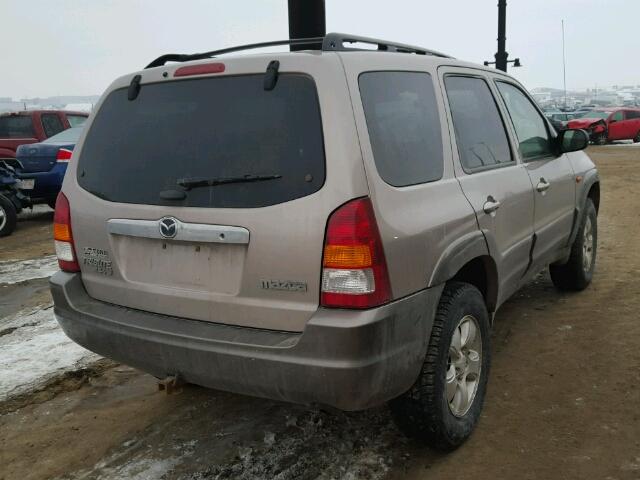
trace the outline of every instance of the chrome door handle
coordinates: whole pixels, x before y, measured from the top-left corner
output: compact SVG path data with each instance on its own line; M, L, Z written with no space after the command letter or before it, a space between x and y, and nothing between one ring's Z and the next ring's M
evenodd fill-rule
M536 187L536 190L541 193L542 193L549 189L549 188L551 184L544 179L545 178L540 178L539 182Z
M483 206L483 211L487 214L493 214L497 211L500 206L501 205L499 201L495 200L493 196L489 196Z

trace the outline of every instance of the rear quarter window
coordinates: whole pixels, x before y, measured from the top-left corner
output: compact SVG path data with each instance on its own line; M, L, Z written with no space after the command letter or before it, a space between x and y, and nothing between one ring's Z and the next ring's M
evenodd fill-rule
M238 208L261 207L281 203L312 194L322 187L325 177L325 156L320 111L315 83L311 77L301 74L280 74L274 90L264 91L264 74L182 80L142 85L139 95L134 101L127 100L127 88L112 91L96 114L85 140L78 163L78 181L81 187L108 201L143 204ZM180 189L176 182L182 179L220 179L241 177L246 175L261 176L280 175L278 179L249 183L237 183L189 189L185 199L177 202L160 198L160 192L169 189Z
M377 170L383 180L393 186L399 187L430 182L443 178L443 151L440 120L432 78L428 73L387 71L362 73L359 78L359 87L372 149Z

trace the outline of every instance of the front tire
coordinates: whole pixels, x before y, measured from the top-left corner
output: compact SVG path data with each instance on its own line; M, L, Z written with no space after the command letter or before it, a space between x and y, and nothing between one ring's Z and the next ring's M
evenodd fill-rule
M552 281L557 288L562 291L579 291L583 290L591 283L596 262L597 246L597 213L592 200L588 198L585 205L585 211L582 219L575 239L571 249L570 257L567 263L562 265L550 265L549 270Z
M421 440L433 448L448 451L459 447L471 434L479 419L485 396L490 364L490 321L483 297L479 290L470 284L459 282L449 282L445 287L435 317L427 352L420 375L409 391L390 402L393 418L400 429L409 436Z
M633 142L634 143L640 143L640 130L637 135L634 137Z
M11 201L4 196L0 194L0 237L8 236L13 232L16 226L17 220L17 212L15 207Z
M603 134L600 134L594 138L594 144L599 145L597 146L602 146L607 144L607 139L608 137L606 133L601 133Z

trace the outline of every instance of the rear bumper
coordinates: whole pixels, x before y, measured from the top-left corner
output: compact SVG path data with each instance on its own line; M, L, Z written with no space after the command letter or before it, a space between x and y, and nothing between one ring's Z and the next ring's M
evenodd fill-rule
M159 315L105 303L89 297L82 284L80 275L58 272L50 280L56 319L71 339L88 349L159 377L178 374L187 382L221 390L291 402L325 404L345 410L360 410L380 404L407 391L418 376L425 355L441 287L427 289L377 309L362 311L319 309L300 334L238 327Z

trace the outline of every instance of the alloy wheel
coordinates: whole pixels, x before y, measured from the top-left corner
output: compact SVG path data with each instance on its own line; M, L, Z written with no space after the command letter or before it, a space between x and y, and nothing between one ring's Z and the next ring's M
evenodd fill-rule
M583 262L583 268L585 272L589 272L591 269L593 260L594 252L594 247L593 226L591 218L587 216L584 227L582 249L583 247L583 254L582 258Z
M0 232L4 228L7 222L7 215L4 208L1 205L0 208Z
M451 413L457 417L462 417L467 413L473 403L480 381L482 358L482 334L477 320L471 315L466 315L460 321L454 331L449 349L449 355L445 379L446 385L446 397Z

